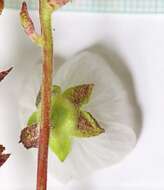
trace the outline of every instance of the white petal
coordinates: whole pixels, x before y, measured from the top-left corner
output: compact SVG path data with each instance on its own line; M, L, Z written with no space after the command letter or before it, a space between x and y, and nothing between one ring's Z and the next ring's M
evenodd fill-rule
M76 85L87 83L94 83L95 85L93 93L90 102L83 109L91 113L105 130L105 133L96 137L90 138L74 138L73 143L72 150L65 161L63 163L59 161L55 155L50 150L49 161L49 170L51 175L56 177L63 182L67 182L71 179L78 178L88 175L94 171L101 168L107 167L121 160L126 154L132 150L136 142L136 138L133 129L133 111L129 103L127 94L119 79L112 71L109 64L99 56L91 53L86 52L78 55L60 67L55 74L54 84L61 86L63 90ZM40 78L41 74L40 69L40 65L34 65L31 69L23 70L18 83L20 83L19 94L16 93L17 100L20 108L21 122L21 126L25 126L30 113L35 110L35 102L36 96L40 87ZM12 83L11 79L8 80ZM21 90L21 96L19 95Z
M58 177L61 181L66 182L73 178L80 178L83 176L89 175L91 173L95 170L102 168L107 167L121 160L126 154L132 150L136 143L136 136L134 132L132 124L133 124L132 110L130 105L128 99L126 92L121 83L114 73L111 70L110 66L99 56L91 53L86 52L77 56L62 66L57 73L55 77L54 83L60 85L63 89L63 90L76 85L88 83L94 83L95 85L93 93L91 100L88 105L83 108L93 114L96 119L105 130L105 134L100 135L96 137L90 138L75 138L73 141L73 145L72 150L68 157L64 162L65 163L60 163L52 153L49 159L49 169L52 175Z
M84 108L94 114L98 120L103 121L108 119L108 121L118 121L116 122L131 124L131 117L132 109L129 103L128 97L125 90L122 85L121 81L118 78L112 71L109 64L101 57L92 53L86 52L82 53L66 63L62 66L55 76L54 83L60 85L63 90L76 85L88 83L94 83L95 85L92 97L89 104ZM95 115L99 112L101 112L97 115Z

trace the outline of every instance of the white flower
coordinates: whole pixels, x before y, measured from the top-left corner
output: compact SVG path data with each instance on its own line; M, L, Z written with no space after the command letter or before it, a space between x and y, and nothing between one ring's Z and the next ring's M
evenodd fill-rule
M133 127L133 112L126 92L121 82L118 78L112 71L109 64L101 57L92 53L86 52L76 56L69 61L60 66L58 70L55 70L54 80L53 83L62 87L62 91L71 87L83 84L89 84L93 83L95 85L89 103L84 106L84 110L90 112L99 123L102 128L105 129L105 133L99 135L94 137L84 138L73 138L72 150L71 151L64 162L61 162L51 150L49 152L49 170L50 174L56 177L63 182L67 182L71 179L80 178L89 174L96 170L110 166L118 162L126 156L134 147L136 143L136 136ZM28 117L36 110L35 103L36 97L40 88L40 65L36 65L28 70L21 71L24 72L24 86L21 86L22 95L18 99L20 106L20 112L21 126L26 127Z

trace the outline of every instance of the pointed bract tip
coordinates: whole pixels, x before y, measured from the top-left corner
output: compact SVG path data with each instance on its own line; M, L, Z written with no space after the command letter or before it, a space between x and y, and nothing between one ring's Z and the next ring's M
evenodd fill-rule
M2 81L9 73L13 68L14 67L12 67L8 69L3 71L0 71L0 81Z
M4 0L0 0L0 16L4 8Z
M4 154L3 152L5 151L5 147L2 145L0 145L0 167L5 163L10 156L10 154Z

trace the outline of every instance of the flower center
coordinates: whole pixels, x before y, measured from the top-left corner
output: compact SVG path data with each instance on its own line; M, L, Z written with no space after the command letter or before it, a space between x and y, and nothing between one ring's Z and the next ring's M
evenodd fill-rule
M94 84L85 84L69 88L62 93L60 87L55 85L52 90L52 94L51 123L51 127L49 145L51 149L61 161L64 161L70 152L71 150L73 137L84 138L98 136L106 131L101 127L96 119L89 113L83 110L83 105L88 103L92 93L93 88ZM27 130L36 124L39 129L40 117L40 104L41 98L39 93L36 100L37 111L32 114L28 122L28 126L22 133L29 133L20 135L25 139L21 139L21 141L27 149L31 144L30 140L33 142L34 138L37 143L37 138L39 138L39 134L35 133L38 135L36 138L31 135L29 135L30 130ZM31 147L38 147L36 145ZM33 137L31 139L28 137Z

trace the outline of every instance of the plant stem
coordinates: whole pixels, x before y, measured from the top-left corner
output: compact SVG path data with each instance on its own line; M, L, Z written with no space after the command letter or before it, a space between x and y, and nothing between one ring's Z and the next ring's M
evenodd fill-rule
M52 36L51 15L51 11L48 9L47 4L47 0L39 0L39 4L40 8L39 9L40 19L42 34L44 40L43 53L43 59L42 76L42 80L41 101L41 113L40 134L39 143L38 160L37 181L37 190L46 190L47 188L47 175L48 155L48 148L49 140L50 128L51 122L50 124L51 110L51 93L52 83L53 63L53 41Z

